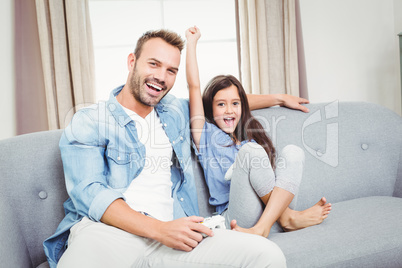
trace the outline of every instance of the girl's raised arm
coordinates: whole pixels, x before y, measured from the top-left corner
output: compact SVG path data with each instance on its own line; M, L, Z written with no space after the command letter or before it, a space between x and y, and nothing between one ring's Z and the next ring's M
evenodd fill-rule
M201 35L200 30L196 27L190 27L186 32L187 43L186 60L186 77L189 90L190 117L191 134L195 144L199 149L199 145L202 131L205 121L204 112L201 94L200 84L199 73L196 54L196 48L198 40Z

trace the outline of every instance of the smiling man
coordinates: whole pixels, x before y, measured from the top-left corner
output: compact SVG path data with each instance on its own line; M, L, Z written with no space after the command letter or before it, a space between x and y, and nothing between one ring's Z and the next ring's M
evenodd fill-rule
M64 205L66 215L53 236L44 241L45 252L51 267L230 267L285 267L285 261L281 251L273 242L261 237L228 230L213 231L199 223L204 219L198 216L198 204L191 160L188 101L178 99L167 94L174 84L179 67L181 51L185 45L179 35L169 31L160 30L145 33L138 41L135 52L128 56L127 64L129 72L126 84L112 91L109 100L78 111L62 135L60 146L69 198ZM291 98L288 105L298 105L301 99ZM267 105L284 104L267 98ZM173 154L178 161L179 165L172 165ZM146 163L164 163L151 166ZM202 233L208 236L204 240Z
M180 59L180 53L181 49L167 43L162 38L153 38L144 43L142 49L136 49L135 53L128 56L128 67L130 71L127 83L117 98L120 104L131 110L140 112L140 116L145 116L150 113L153 108L170 90L173 86L179 69Z

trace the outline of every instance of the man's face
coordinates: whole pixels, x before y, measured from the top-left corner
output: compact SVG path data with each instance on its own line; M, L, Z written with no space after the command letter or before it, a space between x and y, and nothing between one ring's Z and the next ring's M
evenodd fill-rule
M140 103L147 106L155 106L170 90L173 86L176 78L180 61L180 53L179 49L167 43L160 38L154 38L149 40L144 44L139 58L135 60L134 66L131 70L128 85L135 99Z

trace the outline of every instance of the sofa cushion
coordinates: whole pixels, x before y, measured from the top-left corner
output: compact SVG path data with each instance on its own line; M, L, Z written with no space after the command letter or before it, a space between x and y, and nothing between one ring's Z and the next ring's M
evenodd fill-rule
M286 256L288 267L402 267L402 198L383 196L375 196L334 203L329 217L321 224L297 231L284 233L273 233L268 237L279 245Z
M402 195L402 190L395 191L395 185L402 185L402 177L397 176L398 167L400 163L402 144L402 121L400 116L390 110L375 104L366 103L340 102L336 101L331 103L314 104L306 105L310 110L309 114L279 107L254 111L253 114L265 128L272 139L277 151L289 144L294 144L304 149L306 155L304 172L298 195L294 199L294 209L303 210L315 204L321 197L325 196L329 202L334 203L369 196L383 196Z
M63 203L67 198L62 165L58 144L62 131L56 130L28 134L15 137L0 142L0 203L11 206L13 213L13 223L27 250L21 249L20 256L13 254L12 258L26 258L28 253L33 267L34 267L46 261L42 243L48 237L55 231L58 224L64 216ZM5 225L5 220L0 217L1 221L1 226ZM14 246L9 243L8 247Z
M37 268L49 268L50 267L47 261L43 263L38 266Z

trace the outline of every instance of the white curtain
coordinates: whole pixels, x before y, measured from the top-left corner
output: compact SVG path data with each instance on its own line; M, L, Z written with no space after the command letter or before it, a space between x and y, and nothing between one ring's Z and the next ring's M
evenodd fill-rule
M241 78L243 86L248 93L259 94L271 94L284 93L296 96L300 96L299 87L299 72L298 51L296 5L296 0L238 0L238 8L240 35L240 52Z
M45 85L49 129L55 129L64 128L69 121L76 110L95 101L94 76L94 57L92 37L88 6L88 0L36 0L37 16L41 54Z

